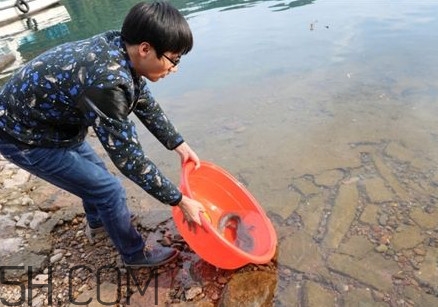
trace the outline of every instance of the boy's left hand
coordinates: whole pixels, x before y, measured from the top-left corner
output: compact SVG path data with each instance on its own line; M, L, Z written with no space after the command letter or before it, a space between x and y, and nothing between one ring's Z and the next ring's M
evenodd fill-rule
M198 169L200 166L200 160L198 156L191 148L186 142L184 142L174 149L179 155L181 159L181 163L183 164L188 162L191 161L195 163L195 169Z

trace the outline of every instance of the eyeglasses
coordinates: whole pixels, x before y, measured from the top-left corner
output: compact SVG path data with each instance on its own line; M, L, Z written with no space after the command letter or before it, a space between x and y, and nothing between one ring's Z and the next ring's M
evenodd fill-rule
M179 57L174 60L170 58L163 53L163 55L167 60L173 64L173 67L177 66L180 62L180 59L182 58Z

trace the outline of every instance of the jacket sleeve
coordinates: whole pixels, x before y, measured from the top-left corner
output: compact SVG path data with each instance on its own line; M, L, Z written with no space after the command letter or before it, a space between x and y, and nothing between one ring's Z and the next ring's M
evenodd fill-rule
M144 81L140 97L133 111L140 120L145 126L167 149L172 150L179 146L184 140L170 121L159 104L155 101Z
M104 148L108 153L110 158L117 168L128 178L137 184L152 196L163 203L174 205L180 202L182 195L178 188L168 179L144 153L140 143L139 143L135 125L128 117L130 107L122 89L94 89L85 92L81 99L81 107L88 121L92 121L92 126Z

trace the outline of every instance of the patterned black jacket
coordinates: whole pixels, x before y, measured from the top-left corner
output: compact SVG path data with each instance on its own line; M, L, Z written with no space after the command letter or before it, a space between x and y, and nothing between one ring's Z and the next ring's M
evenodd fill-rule
M8 138L25 147L67 147L83 141L91 125L111 159L120 171L161 202L174 205L179 202L182 196L177 187L161 173L154 163L146 157L140 145L134 123L127 117L132 111L147 128L167 149L172 150L182 143L183 139L166 116L160 106L153 98L146 84L145 78L136 76L118 31L109 31L85 40L63 44L45 52L27 63L0 89L0 137Z

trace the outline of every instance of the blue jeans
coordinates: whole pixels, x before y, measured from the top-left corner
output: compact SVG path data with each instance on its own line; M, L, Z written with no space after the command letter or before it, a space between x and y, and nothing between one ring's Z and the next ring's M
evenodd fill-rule
M87 142L83 142L74 146L65 148L23 148L0 138L0 153L6 159L32 174L81 198L88 223L93 228L103 226L124 260L129 261L137 253L142 252L145 245L141 236L132 225L130 218L130 213L127 206L125 190L120 181L106 169L104 163Z

